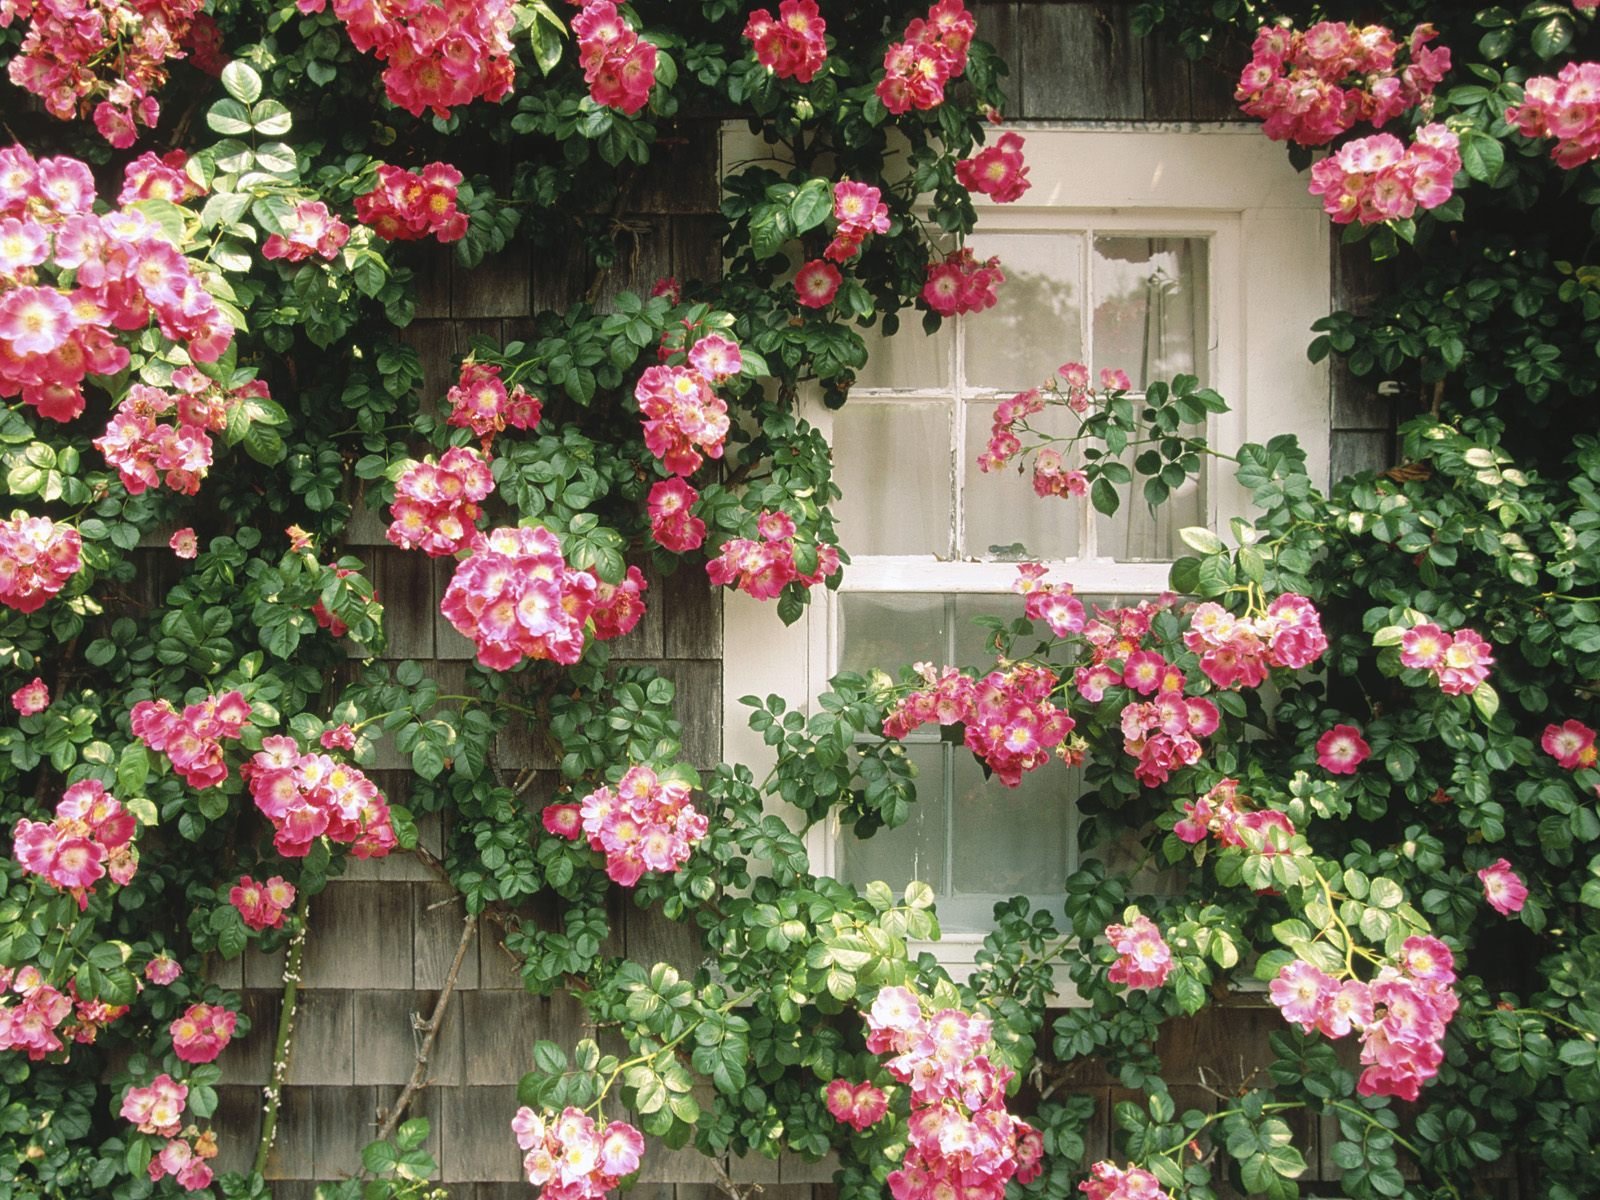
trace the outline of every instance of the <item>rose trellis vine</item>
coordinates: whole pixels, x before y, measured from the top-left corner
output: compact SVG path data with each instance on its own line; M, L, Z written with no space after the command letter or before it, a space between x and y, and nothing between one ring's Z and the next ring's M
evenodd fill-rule
M1309 352L1400 384L1402 466L1316 488L1292 439L1215 448L1204 434L1226 399L1190 375L1132 390L1118 363L1075 364L998 406L982 469L1028 471L1042 505L1154 503L1219 459L1255 499L1253 518L1186 532L1169 595L1107 609L1036 564L1018 570L1015 620L990 622L991 661L839 676L807 716L778 697L747 697L771 770L686 765L670 681L608 655L651 605L645 566L768 599L786 623L850 567L834 530L828 450L801 400L843 404L866 356L861 329L985 312L1006 285L1006 265L967 250L975 193L1009 204L1028 192L1027 132L1004 128L1003 65L963 0L897 5L381 0L0 0L7 144L0 153L0 456L11 515L0 522L0 649L13 714L0 731L0 789L12 849L0 886L0 1188L6 1196L262 1195L316 897L351 857L415 854L465 899L461 949L419 1043L416 1072L333 1197L430 1195L426 1122L407 1118L479 916L499 924L529 991L571 990L587 1016L574 1047L538 1042L507 1125L530 1184L561 1200L611 1192L660 1145L723 1155L836 1152L849 1197L1211 1197L1220 1183L1286 1198L1308 1168L1288 1118L1319 1115L1347 1196L1467 1196L1514 1146L1537 1147L1536 1195L1591 1194L1600 1092L1600 829L1593 681L1600 676L1600 446L1594 435L1600 75L1588 2L1439 13L1394 3L1370 26L1332 4L1165 0L1135 6L1134 23L1238 64L1240 107L1300 156L1332 222L1399 267L1367 310L1322 321ZM1000 784L1081 768L1084 860L1056 913L1007 902L965 983L907 949L939 932L929 888L854 887L811 873L803 829L837 819L863 837L907 819L916 783L900 740L925 724L967 747ZM783 153L722 178L725 273L593 303L626 253L634 177L707 111L744 117ZM580 256L591 300L536 316L514 342L477 342L444 395L423 395L420 361L405 341L426 248L450 245L460 270L502 253ZM466 688L446 695L418 664L382 661L385 601L343 541L357 507L383 514L393 546L453 564L440 611L476 649ZM249 1030L237 996L208 981L207 959L287 948L284 998L253 1171L216 1175L218 1057ZM1252 990L1282 1013L1259 1071L1165 1072L1159 1028ZM696 929L705 965L692 976L607 953L609 888ZM1116 1104L1110 1158L1085 1146L1094 1103L1064 1081L1089 1056L1141 1098ZM496 763L495 741L511 721L545 741L561 768L553 795ZM384 738L411 764L404 805L368 775ZM451 815L442 859L418 844L418 814ZM560 902L554 928L525 907L542 893ZM1060 407L1069 435L1029 419ZM1212 1102L1179 1111L1179 1084Z

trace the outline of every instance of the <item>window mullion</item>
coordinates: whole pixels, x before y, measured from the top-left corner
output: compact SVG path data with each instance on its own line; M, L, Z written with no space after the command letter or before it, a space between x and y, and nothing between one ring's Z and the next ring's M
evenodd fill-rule
M1093 274L1091 269L1092 249L1096 232L1093 228L1086 228L1081 239L1079 263L1079 294L1083 298L1079 311L1080 331L1080 344L1084 347L1085 365L1091 373L1091 381L1096 367L1094 343L1094 324L1093 315L1095 300L1092 290ZM1099 558L1098 532L1093 505L1086 498L1075 507L1078 524L1080 556L1092 559Z

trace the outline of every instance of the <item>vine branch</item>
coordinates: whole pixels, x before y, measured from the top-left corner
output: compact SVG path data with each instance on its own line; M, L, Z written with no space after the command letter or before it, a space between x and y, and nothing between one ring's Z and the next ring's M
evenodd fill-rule
M464 917L462 931L450 968L431 1015L427 1022L418 1027L426 1033L418 1049L412 1074L394 1105L384 1117L376 1138L385 1142L393 1135L413 1098L429 1084L427 1073L432 1050L447 1013L467 953L477 929L476 917L469 910Z
M263 1174L275 1139L283 1086L287 1073L309 915L309 894L302 892L296 907L297 927L288 945L284 970L284 985L269 1081L263 1090L265 1101L264 1115L253 1167L254 1174Z

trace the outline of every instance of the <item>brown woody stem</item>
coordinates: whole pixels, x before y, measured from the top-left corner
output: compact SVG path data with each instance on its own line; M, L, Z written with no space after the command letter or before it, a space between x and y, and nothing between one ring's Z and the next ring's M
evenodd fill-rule
M284 985L270 1077L264 1089L265 1104L263 1121L253 1167L254 1174L263 1174L275 1138L283 1085L287 1074L305 940L308 932L309 895L303 891L296 908L297 928L288 945L284 970Z
M465 956L477 929L475 914L468 912L464 919L462 933L450 968L430 1019L420 1027L426 1033L417 1052L412 1075L393 1106L385 1117L377 1135L377 1141L387 1141L394 1133L415 1095L428 1086L427 1069L432 1050L443 1023L462 968Z

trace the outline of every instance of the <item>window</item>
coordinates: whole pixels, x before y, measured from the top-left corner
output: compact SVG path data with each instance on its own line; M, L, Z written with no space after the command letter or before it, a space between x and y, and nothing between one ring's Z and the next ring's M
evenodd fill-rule
M814 698L837 670L925 661L972 666L986 661L976 615L1016 616L1021 606L1010 590L1018 561L1043 561L1087 599L1123 603L1163 590L1182 526L1219 523L1246 506L1227 472L1207 472L1152 513L1136 495L1109 519L1081 500L1036 499L1025 477L977 470L996 401L1040 382L1067 360L1126 370L1135 386L1186 371L1222 393L1234 408L1207 431L1219 447L1293 431L1325 474L1328 420L1327 375L1300 354L1311 322L1328 311L1329 243L1319 207L1277 147L1253 129L1023 129L1033 188L1015 205L980 204L979 224L969 243L980 258L997 253L1008 278L995 308L949 321L931 338L911 319L894 338L869 342L873 357L844 408L834 414L814 404L806 416L830 435L841 490L841 539L854 559L837 594L818 594L805 622L779 634L775 617L741 595L728 597L724 696L776 691L791 699ZM927 727L905 743L919 770L919 800L909 824L863 843L818 829L811 848L817 868L859 882L924 880L936 890L945 934L940 956L958 970L983 938L995 900L1019 893L1050 903L1076 861L1075 772L1045 768L1013 790L987 780L970 754ZM732 702L725 733L730 758L757 762L763 753Z

